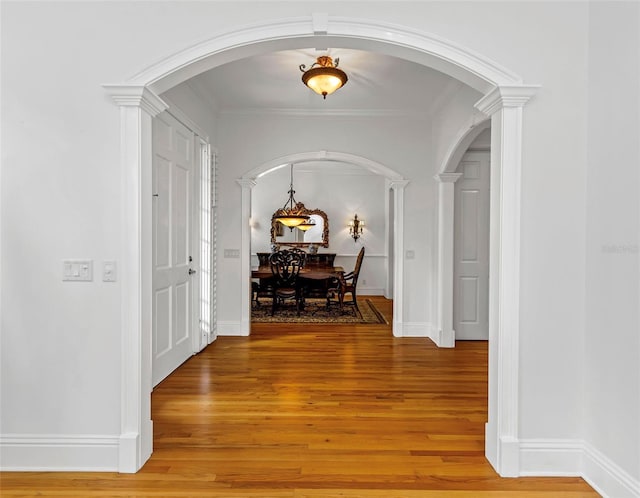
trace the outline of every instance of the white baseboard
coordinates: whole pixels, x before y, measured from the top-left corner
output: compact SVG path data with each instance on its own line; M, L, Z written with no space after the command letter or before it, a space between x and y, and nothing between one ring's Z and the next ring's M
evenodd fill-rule
M247 336L248 334L243 331L243 327L241 322L237 321L230 321L226 322L222 321L217 322L216 332L218 337L225 336Z
M581 477L604 498L640 498L640 482L594 448L580 440L569 440L556 439L554 440L520 440L520 476L574 476Z
M584 447L583 468L583 472L582 477L599 493L605 498L635 498L640 497L640 480L634 478L603 454L587 443Z
M41 435L16 434L0 436L0 459L2 471L105 471L118 472L119 442L119 436L69 435Z
M401 337L415 337L430 338L434 343L436 342L435 338L436 330L431 323L425 322L404 322L402 325L402 330Z
M541 440L520 440L520 468L519 475L524 476L582 476L582 458L584 447L582 441L569 439Z

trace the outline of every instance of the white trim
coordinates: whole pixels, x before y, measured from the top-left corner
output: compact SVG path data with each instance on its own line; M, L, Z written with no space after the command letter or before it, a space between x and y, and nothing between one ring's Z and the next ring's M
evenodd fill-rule
M388 187L393 190L393 202L394 206L393 211L394 216L393 227L394 232L393 239L393 307L392 330L394 336L398 337L404 335L403 319L404 321L404 260L405 256L404 243L404 197L405 189L409 182L408 180L391 180Z
M520 467L518 446L519 428L519 362L520 308L520 231L522 132L523 107L535 92L534 87L528 86L521 89L520 95L514 87L498 88L480 100L475 106L482 112L491 113L492 144L491 149L490 240L489 338L489 356L496 358L495 362L489 361L489 418L486 435L486 453L489 460L500 475L506 477L518 475Z
M539 439L522 439L520 443L520 455L519 459L521 464L519 476L580 476L583 451L583 444L580 440L560 439L543 440Z
M72 469L76 471L108 471L113 472L119 470L119 436L79 435L56 435L14 434L0 436L0 459L2 471L68 471Z
M462 158L476 138L484 131L490 128L491 122L489 118L479 118L474 115L466 125L462 127L444 158L440 171L440 175L450 174L455 172Z
M225 336L244 337L249 335L243 322L239 321L217 321L217 337Z
M383 176L391 180L403 180L402 175L378 162L353 154L334 151L320 150L318 151L310 151L283 156L270 160L251 170L242 175L242 179L255 179L276 169L287 167L292 163L297 165L309 162L324 161L345 163L354 165L362 168L373 174Z
M453 293L454 275L454 209L455 183L462 175L458 173L441 173L433 178L438 182L438 251L437 310L437 332L434 341L438 347L455 347L455 332L453 328L453 305L454 297Z
M519 444L520 459L521 467L519 476L572 476L581 477L604 498L637 498L640 494L640 480L635 478L589 444L579 439L522 439Z
M430 340L435 343L435 337L437 333L436 327L432 324L428 322L404 322L402 332L396 337L413 338L426 338Z
M120 108L121 136L121 187L122 191L121 218L122 233L121 250L121 323L121 432L119 449L118 468L119 472L137 472L151 455L153 438L150 401L151 385L152 269L151 265L152 257L152 182L151 178L152 158L152 117L166 109L166 103L149 90L143 87L106 85L106 89Z
M584 450L582 476L593 488L605 498L635 498L640 497L640 480L632 476L607 457L602 453L589 444L584 444Z

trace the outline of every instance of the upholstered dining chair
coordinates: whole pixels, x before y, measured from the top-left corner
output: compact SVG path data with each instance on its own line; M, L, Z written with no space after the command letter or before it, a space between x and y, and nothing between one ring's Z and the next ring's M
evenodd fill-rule
M299 317L303 302L302 289L298 282L298 278L300 271L304 266L305 260L305 253L300 251L292 250L282 250L272 254L269 260L273 278L274 290L272 300L272 307L271 314L274 315L277 307L289 299L295 300L297 314Z
M357 301L357 286L359 275L362 265L365 252L365 247L362 247L358 254L353 271L338 276L337 281L337 287L330 289L327 298L327 304L329 305L332 299L337 297L339 306L342 311L342 309L344 304L353 305L355 310L359 312ZM346 294L351 294L351 300L345 302L344 298Z

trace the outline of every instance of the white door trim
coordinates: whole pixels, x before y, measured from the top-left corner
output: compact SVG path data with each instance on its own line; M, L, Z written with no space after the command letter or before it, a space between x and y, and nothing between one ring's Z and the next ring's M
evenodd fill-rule
M122 284L122 375L123 379L120 472L136 472L150 456L152 441L150 410L150 296L150 237L151 221L150 204L151 116L167 107L158 94L195 75L226 62L269 51L298 48L315 42L324 43L329 34L333 45L376 51L401 57L439 70L486 94L475 106L491 118L492 126L491 278L490 303L489 418L486 434L486 455L496 470L503 476L517 475L519 468L518 453L519 289L520 178L522 133L522 108L535 92L536 87L523 85L521 78L471 50L429 34L381 22L316 14L298 19L276 20L219 34L207 41L168 57L123 84L105 86L121 109L123 205L122 263L130 275ZM402 281L400 263L395 277L400 286Z

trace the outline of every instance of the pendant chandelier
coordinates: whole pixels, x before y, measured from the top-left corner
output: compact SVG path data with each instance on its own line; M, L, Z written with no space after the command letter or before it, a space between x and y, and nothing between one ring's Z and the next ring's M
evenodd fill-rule
M274 219L284 225L292 229L309 220L309 216L303 213L303 207L300 207L294 197L295 190L293 188L293 162L291 165L290 182L289 197L284 206L274 214Z
M346 73L338 68L339 58L335 58L335 64L330 56L320 56L314 64L307 70L305 64L298 66L303 73L302 78L303 83L325 99L327 95L331 94L346 84L348 80Z

